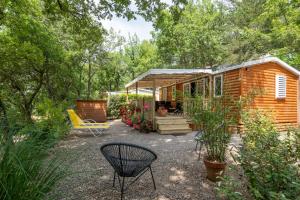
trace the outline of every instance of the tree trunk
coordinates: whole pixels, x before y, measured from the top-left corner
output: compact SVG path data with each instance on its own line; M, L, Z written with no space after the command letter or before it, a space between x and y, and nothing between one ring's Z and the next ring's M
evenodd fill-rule
M91 86L92 72L91 73L92 67L90 57L89 55L88 64L88 77L87 92L87 97L85 98L90 99L91 90Z
M10 135L9 124L7 115L6 108L2 100L0 98L0 128L2 129L3 133L3 143L5 143L10 140Z

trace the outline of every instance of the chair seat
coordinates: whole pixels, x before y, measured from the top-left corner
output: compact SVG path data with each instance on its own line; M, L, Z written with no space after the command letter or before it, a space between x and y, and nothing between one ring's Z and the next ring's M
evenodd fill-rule
M148 167L151 165L152 161L143 162L139 161L128 161L121 167L117 167L116 172L117 172L119 176L126 177L136 177L138 175Z
M157 157L155 153L150 150L140 146L131 144L121 143L111 143L102 146L101 149L102 152L105 157L114 169L118 174L119 176L126 177L134 177L136 176L144 170L151 165L151 164Z
M113 186L115 186L116 173L118 176L121 192L121 200L123 199L124 190L130 185L140 178L146 171L150 171L153 184L155 190L156 188L155 183L151 167L152 162L157 159L157 155L151 150L144 147L133 144L125 143L110 143L108 144L104 144L100 149L102 153L107 160L114 169L114 173ZM124 189L125 177L134 177L134 180ZM122 181L120 181L119 177L122 177Z

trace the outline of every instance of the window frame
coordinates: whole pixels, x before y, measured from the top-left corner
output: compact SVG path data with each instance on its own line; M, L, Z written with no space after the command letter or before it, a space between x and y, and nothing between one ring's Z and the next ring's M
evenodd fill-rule
M196 82L196 95L198 95L202 96L203 94L203 87L201 87L202 82L201 84L202 79L201 79L197 81Z
M183 97L186 98L191 96L191 87L190 83L184 83L183 86ZM189 96L186 96L185 86L187 86L188 84L189 90L188 94L189 92Z
M286 99L287 95L287 76L282 74L276 74L275 79L275 98L280 100L281 99ZM279 79L280 77L284 78L284 96L280 96L279 93Z
M213 86L214 90L214 97L222 97L223 95L223 74L218 74L220 75L215 75L214 78L214 82ZM220 95L216 95L216 79L220 77L221 79L221 89L220 87L221 91L221 94Z
M172 88L172 101L175 101L176 99L176 85L173 85Z

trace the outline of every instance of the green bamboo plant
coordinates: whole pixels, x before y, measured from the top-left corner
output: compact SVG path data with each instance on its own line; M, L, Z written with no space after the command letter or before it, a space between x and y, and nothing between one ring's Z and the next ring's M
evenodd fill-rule
M206 160L221 162L225 162L225 155L226 149L230 140L230 135L228 132L228 126L232 124L233 120L232 121L232 116L230 113L230 106L226 106L224 98L216 98L208 100L204 100L201 96L197 96L194 100L193 107L193 112L189 112L193 122L200 128L203 133L201 139L206 148L207 152Z

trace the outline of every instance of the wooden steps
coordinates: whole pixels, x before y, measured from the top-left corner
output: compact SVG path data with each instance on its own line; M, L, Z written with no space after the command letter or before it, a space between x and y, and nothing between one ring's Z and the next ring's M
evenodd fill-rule
M165 134L180 135L189 133L193 130L190 129L186 119L182 117L174 116L167 116L165 117L157 117L155 118L156 120L157 129L158 133L163 134Z

